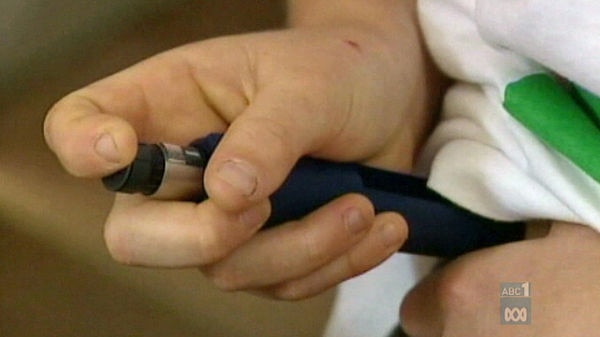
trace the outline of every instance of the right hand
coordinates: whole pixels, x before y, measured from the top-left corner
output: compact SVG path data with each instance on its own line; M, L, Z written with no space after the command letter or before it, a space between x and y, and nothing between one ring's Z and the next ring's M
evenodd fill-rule
M348 195L334 201L302 219L268 231L256 233L269 214L269 197L281 184L299 157L307 155L340 161L355 161L392 169L410 169L415 148L423 133L425 107L424 64L418 43L407 38L407 56L388 46L389 41L366 29L333 28L329 29L297 29L220 38L191 44L166 52L72 93L58 102L49 112L45 124L45 136L48 144L68 171L78 177L99 178L128 165L134 157L138 142L167 142L185 144L210 132L226 132L206 169L205 184L209 199L199 204L174 201L158 201L135 195L118 195L105 226L105 236L109 250L116 259L127 264L166 267L199 266L221 288L232 290L251 290L279 298L294 299L312 295L375 266L400 248L407 235L406 225L401 215L389 213L375 215L371 203L362 196Z

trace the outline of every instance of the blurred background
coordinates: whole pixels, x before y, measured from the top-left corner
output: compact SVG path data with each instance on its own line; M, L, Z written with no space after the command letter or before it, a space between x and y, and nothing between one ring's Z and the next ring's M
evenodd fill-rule
M190 0L130 0L108 1L76 0L1 0L0 5L0 337L73 336L262 336L319 336L330 307L332 292L307 301L288 303L266 300L239 293L225 294L213 288L196 270L162 271L120 266L111 260L106 251L102 238L102 224L111 203L112 195L104 191L98 182L77 180L65 174L43 142L42 124L45 113L51 104L67 93L156 53L184 43L219 35L275 28L283 24L284 1L261 0L255 1L231 0L210 1Z

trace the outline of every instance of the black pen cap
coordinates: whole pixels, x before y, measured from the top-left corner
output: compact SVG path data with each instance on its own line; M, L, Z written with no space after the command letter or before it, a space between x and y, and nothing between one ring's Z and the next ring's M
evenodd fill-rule
M141 193L145 195L151 195L157 191L161 184L165 170L165 159L162 151L159 145L155 144L140 144L135 159L131 165L123 169L103 178L102 182L107 189L118 192L133 193Z

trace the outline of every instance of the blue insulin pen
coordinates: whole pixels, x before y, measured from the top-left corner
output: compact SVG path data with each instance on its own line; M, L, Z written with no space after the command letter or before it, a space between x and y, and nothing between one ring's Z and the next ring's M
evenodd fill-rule
M376 212L393 211L403 214L409 226L409 235L401 251L410 253L443 257L454 257L470 251L524 239L525 225L519 222L499 222L479 216L456 205L427 188L425 179L409 175L372 168L353 163L339 163L305 157L300 159L284 183L271 197L272 213L264 228L302 217L335 198L347 193L359 193L369 198L375 207ZM136 157L131 165L102 179L106 188L113 191L129 193L140 193L159 199L201 201L206 197L203 187L204 168L223 134L211 134L184 147L170 144L140 144Z

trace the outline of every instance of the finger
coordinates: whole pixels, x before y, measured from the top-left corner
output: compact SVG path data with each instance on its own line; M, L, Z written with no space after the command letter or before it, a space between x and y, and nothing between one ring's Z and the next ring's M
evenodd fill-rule
M47 115L44 127L44 132L47 144L55 153L67 171L76 176L87 177L98 177L117 170L125 166L132 161L137 149L137 138L134 129L123 119L103 113L102 108L85 96L74 94L57 103Z
M208 277L223 290L253 289L280 283L287 280L297 279L318 269L336 259L364 238L372 226L374 211L369 201L361 195L346 195L335 200L307 216L306 218L258 233L253 240L242 246L224 260L203 270Z
M405 221L400 215L392 213L381 213L375 218L373 226L368 235L350 250L335 260L305 277L273 287L262 289L262 293L278 299L291 300L297 300L316 295L346 280L366 272L384 261L398 250L407 238L408 229Z
M108 218L105 229L105 238L109 250L115 259L126 264L161 267L183 267L204 265L221 259L256 232L268 217L270 210L268 200L240 213L232 213L224 212L209 200L198 204L187 202L167 202L152 200L137 196L118 195L115 204Z
M273 84L259 94L254 102L232 124L212 156L206 171L206 187L208 195L218 204L225 209L234 210L246 207L257 200L261 200L272 194L282 183L300 156L310 153L319 148L325 142L338 134L344 123L340 113L325 111L326 107L320 106L305 98L302 90L296 88L287 90L285 85L277 85Z
M144 142L163 141L184 144L211 131L223 130L226 124L215 110L215 103L209 105L207 98L237 103L241 96L230 78L226 81L213 74L206 74L199 61L194 62L190 55L201 49L199 44L189 47L176 49L154 57L74 92L62 99L50 109L44 124L44 135L49 146L57 155L68 171L78 176L95 177L110 173L130 162L134 156L138 140ZM227 103L227 107L241 110L242 104ZM199 77L212 79L199 82Z

